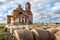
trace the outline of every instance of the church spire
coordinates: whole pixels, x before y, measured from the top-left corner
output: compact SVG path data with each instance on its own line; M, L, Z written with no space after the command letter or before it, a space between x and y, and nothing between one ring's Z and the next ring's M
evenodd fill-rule
M31 11L31 5L28 1L26 4L26 11Z

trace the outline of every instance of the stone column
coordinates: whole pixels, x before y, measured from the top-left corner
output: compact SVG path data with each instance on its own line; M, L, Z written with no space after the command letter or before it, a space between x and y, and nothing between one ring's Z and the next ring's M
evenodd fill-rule
M7 24L10 24L11 22L11 16L9 15L7 15Z
M14 20L12 16L11 18L11 25L15 24L14 23Z
M25 15L24 17L24 25L25 23Z
M31 17L31 22L33 25L33 14Z
M21 16L19 16L19 24L21 24Z
M27 21L26 19L28 25L29 23L29 17L27 15Z
M24 15L21 15L21 25L22 23L22 16Z

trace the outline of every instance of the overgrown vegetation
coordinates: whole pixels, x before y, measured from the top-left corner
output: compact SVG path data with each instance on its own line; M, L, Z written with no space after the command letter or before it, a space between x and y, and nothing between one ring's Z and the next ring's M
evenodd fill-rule
M6 24L0 24L0 40L5 40L7 37L7 31L6 33L4 29L5 25Z
M0 24L0 27L2 27L6 26L6 24Z
M6 34L8 32L3 31L5 30L0 28L0 34Z

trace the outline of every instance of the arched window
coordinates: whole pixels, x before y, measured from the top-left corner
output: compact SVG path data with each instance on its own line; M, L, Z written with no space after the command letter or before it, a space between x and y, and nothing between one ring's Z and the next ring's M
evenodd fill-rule
M19 15L23 13L21 12L20 12Z
M25 23L25 17L21 11L19 14L19 22L23 24Z

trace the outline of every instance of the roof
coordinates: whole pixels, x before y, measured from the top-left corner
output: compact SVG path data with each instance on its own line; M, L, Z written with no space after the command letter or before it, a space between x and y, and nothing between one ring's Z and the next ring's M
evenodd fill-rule
M27 2L26 5L28 5L29 4L30 6L30 2Z
M8 15L6 16L12 17L12 15Z

